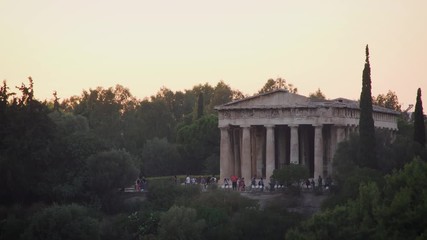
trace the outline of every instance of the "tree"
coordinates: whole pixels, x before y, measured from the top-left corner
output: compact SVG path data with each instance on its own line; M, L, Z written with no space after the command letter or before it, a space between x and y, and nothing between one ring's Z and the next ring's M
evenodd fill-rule
M219 142L218 119L215 115L206 115L189 125L182 126L177 132L177 143L181 144L180 151L182 158L186 160L185 164L188 171L193 174L196 173L201 173L207 159L211 160L212 155L219 156Z
M373 112L371 90L371 71L369 59L369 49L367 44L366 49L366 56L365 65L363 70L362 83L362 88L360 100L360 114L359 125L360 143L358 163L360 166L365 167L376 168L377 166L376 154L375 143L375 130L373 117L372 112Z
M179 239L183 240L190 239L202 239L202 231L206 226L205 219L197 219L197 213L195 209L186 207L172 206L168 211L162 214L160 219L159 226L159 239L163 240L174 239Z
M33 80L29 78L30 83L28 87L24 83L18 88L23 95L19 98L14 98L10 103L7 98L12 95L7 92L8 87L4 84L1 90L3 105L1 109L0 120L0 190L0 202L30 202L42 199L46 191L45 184L45 173L53 159L51 152L51 145L54 140L55 125L48 116L49 112L47 106L33 98L34 94L33 89Z
M307 167L302 165L294 164L289 164L291 165L287 165L280 169L275 169L272 176L271 177L275 180L277 180L280 184L284 184L287 186L291 186L295 184L298 188L300 187L300 183L309 177L309 173Z
M425 137L425 129L424 118L422 102L421 97L421 90L422 89L418 88L415 108L414 115L414 140L419 143L420 143L422 147L425 147L426 140Z
M282 78L278 78L275 80L271 78L269 79L268 79L266 83L263 87L258 93L260 94L276 90L281 89L287 90L292 93L297 93L297 88L294 87L293 84L287 84L286 80Z
M309 98L313 100L325 100L326 98L322 91L321 91L319 87L318 90L316 92L312 93L309 94Z
M160 139L155 137L154 139L148 140L142 150L141 155L141 169L144 174L148 176L163 176L179 174L185 172L181 163L180 156L175 145L170 143L164 138Z
M425 174L427 170L427 164L419 158L415 158L402 169L382 178L383 184L374 181L361 183L359 186L359 191L358 196L344 203L315 215L296 229L287 233L286 239L425 239L427 236L427 231L425 227L427 223L425 216L427 212L427 175Z
M95 240L100 238L99 227L99 221L89 215L90 211L84 207L75 204L62 206L54 205L42 210L33 217L27 230L24 235L24 239L47 240L63 239L68 240L80 239Z
M100 200L102 205L103 210L114 211L119 205L117 194L119 190L128 186L131 186L137 177L139 172L135 166L134 160L130 154L122 150L111 150L98 153L91 156L87 159L86 171L84 177L85 181L85 188L90 195L91 199L96 201Z
M397 111L401 112L401 104L399 104L397 95L396 94L396 93L390 90L386 93L388 94L380 94L375 98L373 98L373 104L376 105L391 109Z
M216 111L214 109L215 106L221 105L232 101L233 100L233 94L235 94L229 85L228 85L222 81L221 81L215 86L214 90L213 95L212 95L208 110L208 113L215 113L216 115Z
M196 107L195 116L195 120L196 120L202 117L204 113L204 104L203 93L199 93L197 100Z

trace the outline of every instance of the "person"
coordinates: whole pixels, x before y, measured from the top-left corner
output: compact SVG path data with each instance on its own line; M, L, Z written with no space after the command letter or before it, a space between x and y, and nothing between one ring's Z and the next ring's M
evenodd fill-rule
M309 188L310 184L310 180L308 179L306 179L305 183L307 190Z
M146 187L147 181L145 177L146 176L143 176L140 182L140 191L142 191L146 190Z
M245 184L243 176L242 178L239 178L238 185L239 186L238 190L240 191L244 191L245 189Z
M251 187L254 188L256 187L256 177L254 176L251 181Z
M322 182L323 180L321 176L319 174L318 181L318 187L322 188L320 187L322 187Z
M206 179L203 177L201 177L200 183L203 187L205 190L207 188Z
M311 179L311 183L313 190L315 187L315 183L314 179L315 178Z
M136 180L135 185L135 191L138 192L140 191L140 184L141 180L139 176Z
M238 180L237 176L233 175L231 177L232 184L232 188L233 190L237 190L237 180Z
M228 179L226 178L224 178L224 187L227 188L228 188L229 184Z
M191 183L191 179L189 175L188 174L185 180L185 184L188 185Z
M175 174L173 180L175 184L178 184L178 179L176 175Z
M216 179L215 175L212 175L211 180L212 183L217 183L217 179Z
M263 179L261 176L260 179L258 183L258 184L261 189L262 192L264 188L264 184Z

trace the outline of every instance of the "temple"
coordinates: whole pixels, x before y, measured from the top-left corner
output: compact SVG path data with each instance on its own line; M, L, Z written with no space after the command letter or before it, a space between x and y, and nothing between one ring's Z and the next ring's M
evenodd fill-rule
M247 184L253 176L269 179L275 170L289 164L299 164L306 165L309 170L311 177L326 177L332 173L332 163L334 154L339 143L347 138L353 133L358 131L359 117L360 113L359 102L341 98L330 100L316 100L300 95L288 92L289 91L281 89L224 104L215 108L218 112L218 123L221 135L220 152L220 179L228 178L232 175L244 177ZM400 113L383 107L373 106L373 115L375 127L389 130L390 134L394 134L397 130L397 118Z

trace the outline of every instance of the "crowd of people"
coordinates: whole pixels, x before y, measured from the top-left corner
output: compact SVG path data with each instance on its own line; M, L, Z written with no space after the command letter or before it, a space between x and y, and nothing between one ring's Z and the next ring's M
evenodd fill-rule
M305 183L306 189L315 189L316 187L319 189L328 189L331 187L332 183L332 178L329 176L326 177L325 182L323 182L323 178L320 176L318 176L317 182L317 186L314 178L310 179L306 179Z
M245 178L233 175L229 178L224 178L223 185L220 187L226 189L231 189L235 191L240 191L255 190L264 191L265 185L263 177L258 178L255 176L251 178L250 184L250 188L246 187ZM217 184L218 180L214 175L206 177L202 176L197 177L188 175L182 181L175 175L172 180L173 180L175 184L188 185L193 185L197 184L202 185L207 190L208 185ZM317 186L317 189L329 189L332 184L332 179L328 176L323 182L323 178L319 176L316 183L314 178L306 179L303 183L307 189L315 189ZM140 192L146 191L147 187L147 179L143 176L137 178L135 182L135 191ZM276 188L283 188L284 186L273 179L270 179L269 186L270 192Z
M206 176L200 176L196 177L196 176L187 175L183 182L181 183L180 179L178 179L175 175L173 181L174 179L175 184L188 185L194 185L198 184L203 186L206 189L208 186L209 185L217 184L218 180L215 176L215 175L204 177Z
M224 178L224 182L223 183L222 188L228 189L229 188L235 191L244 191L248 190L245 182L245 178L243 177L238 177L234 175L233 175L229 178ZM258 189L262 191L264 190L264 180L262 177L258 179L256 177L252 177L250 185L251 189Z

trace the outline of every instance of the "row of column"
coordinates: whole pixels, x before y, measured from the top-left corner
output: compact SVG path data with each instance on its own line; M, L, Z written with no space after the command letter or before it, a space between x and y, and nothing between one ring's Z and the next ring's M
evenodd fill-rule
M235 168L234 159L232 155L232 148L230 140L229 127L221 127L220 160L220 172L221 180L229 177L237 172ZM251 145L250 126L241 126L242 130L241 153L241 160L240 165L242 178L243 176L247 182L251 179L252 167L251 160ZM275 146L274 125L263 125L266 129L266 178L268 178L272 175L275 168ZM315 125L314 130L314 176L323 176L323 148L322 125ZM299 164L299 150L298 129L298 125L288 125L290 129L290 164ZM337 133L337 143L345 139L345 131L341 128L339 133Z

